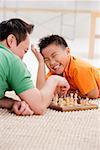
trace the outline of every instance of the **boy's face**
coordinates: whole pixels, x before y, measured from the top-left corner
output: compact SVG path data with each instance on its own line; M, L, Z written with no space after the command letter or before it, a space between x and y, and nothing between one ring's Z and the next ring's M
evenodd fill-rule
M52 72L56 74L62 74L67 65L68 65L69 61L69 50L68 46L67 48L65 48L59 45L53 44L48 45L47 47L42 50L42 54L44 58L45 62L47 66L50 70Z

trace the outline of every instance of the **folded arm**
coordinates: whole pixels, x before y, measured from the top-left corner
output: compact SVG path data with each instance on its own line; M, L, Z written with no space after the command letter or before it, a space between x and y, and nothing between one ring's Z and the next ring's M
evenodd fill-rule
M17 115L24 115L22 116L29 115L33 115L34 113L30 108L28 104L24 101L19 101L11 98L5 97L1 99L0 102L0 108L4 108L8 109L12 112L13 112Z
M11 109L14 104L16 100L10 99L12 98L5 97L1 99L0 102L0 108L4 108Z

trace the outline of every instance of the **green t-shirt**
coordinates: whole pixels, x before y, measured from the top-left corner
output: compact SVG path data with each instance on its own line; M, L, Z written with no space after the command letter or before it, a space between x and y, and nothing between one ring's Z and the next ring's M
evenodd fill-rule
M32 88L34 87L33 83L31 79L31 76L26 66L18 56L17 56L11 51L5 47L1 44L0 45L0 99L3 98L6 91L13 90L18 94L22 92Z

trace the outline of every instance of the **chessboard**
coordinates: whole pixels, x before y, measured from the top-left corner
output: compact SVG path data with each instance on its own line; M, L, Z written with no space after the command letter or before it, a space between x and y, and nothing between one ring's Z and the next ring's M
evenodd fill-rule
M49 107L49 108L59 111L63 111L61 112L66 111L73 111L86 110L97 109L98 107L98 105L94 104L90 102L89 103L89 99L88 97L84 98L81 98L80 95L79 97L77 93L70 93L70 95L65 97L60 97L56 94L54 98L53 98L51 103Z

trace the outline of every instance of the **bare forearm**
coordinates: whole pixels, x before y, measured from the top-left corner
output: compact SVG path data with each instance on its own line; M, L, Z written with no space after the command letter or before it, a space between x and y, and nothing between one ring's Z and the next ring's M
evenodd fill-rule
M40 63L38 69L37 77L36 86L39 90L40 89L44 86L45 82L45 74L46 76L45 69L45 64L44 63Z
M5 98L0 99L0 108L4 108L11 109L15 101L12 99L7 97L3 97Z
M44 87L40 90L42 97L42 104L43 102L46 106L44 107L48 107L51 101L54 96L55 91L58 84L58 80L55 79L55 81L53 78L49 78L45 83Z
M63 87L65 88L63 92L63 94L67 94L67 92L70 87L68 81L64 78L56 75L52 75L52 77L51 75L45 83L44 87L40 90L42 97L43 102L48 105L45 106L48 107L51 101L54 96L55 92L57 92L57 88L60 87L58 88Z
M99 96L99 90L100 89L96 88L94 89L88 93L87 94L86 96L90 98L98 98Z
M51 101L54 96L55 91L57 86L64 86L68 87L69 84L67 83L66 79L59 76L53 75L55 76L50 76L46 82L45 83L41 90L36 89L38 88L30 89L19 94L19 97L27 103L31 109L35 114L43 114L45 112Z
M36 88L37 89L33 88L35 89L30 89L24 92L19 94L20 98L27 102L27 103L35 114L44 114L44 113L49 105L54 95L54 93L57 83L57 81L53 79L49 79L52 77L50 77L46 82L41 90L39 90Z
M37 59L39 64L38 69L37 77L36 86L38 89L41 89L43 86L45 82L45 65L43 57L40 53L41 52L38 52L36 48L35 48L33 44L31 46L32 53L33 52Z

